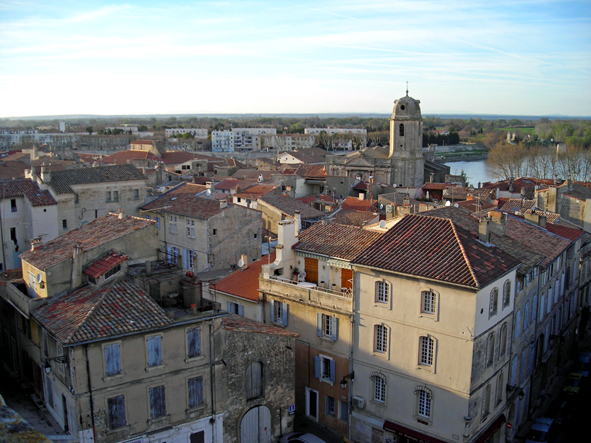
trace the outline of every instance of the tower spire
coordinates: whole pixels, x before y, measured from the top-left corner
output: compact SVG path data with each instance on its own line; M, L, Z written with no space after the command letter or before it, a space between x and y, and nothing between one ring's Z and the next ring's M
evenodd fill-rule
M406 96L408 97L409 92L408 89L408 81L406 81L406 87L407 85L406 90Z

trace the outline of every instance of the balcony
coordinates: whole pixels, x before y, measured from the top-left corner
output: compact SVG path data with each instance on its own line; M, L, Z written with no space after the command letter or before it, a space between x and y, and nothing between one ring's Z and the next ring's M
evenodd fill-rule
M262 275L259 279L259 287L261 291L317 305L328 306L350 312L352 308L352 291L346 287L341 290L334 290L317 286L313 283L307 282L299 282L272 275L268 277Z
M13 279L15 280L6 281L3 289L0 293L0 296L13 306L24 315L28 317L31 309L44 300L41 298L32 298L28 293L26 285L23 279Z

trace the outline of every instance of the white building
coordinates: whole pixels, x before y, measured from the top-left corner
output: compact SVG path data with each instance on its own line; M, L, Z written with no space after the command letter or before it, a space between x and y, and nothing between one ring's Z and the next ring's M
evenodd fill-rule
M206 128L170 128L165 130L165 135L168 139L168 137L175 137L178 135L182 135L188 133L192 135L196 138L207 138L208 132Z
M212 151L217 152L252 151L257 151L261 149L261 135L276 135L276 128L232 128L232 130L218 131L212 131Z

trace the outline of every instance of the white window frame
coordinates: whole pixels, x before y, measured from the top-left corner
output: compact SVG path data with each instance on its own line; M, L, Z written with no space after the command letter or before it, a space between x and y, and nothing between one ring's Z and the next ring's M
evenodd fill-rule
M386 304L386 305L390 303L391 294L390 285L387 281L376 281L375 294L375 302L381 304Z
M427 335L421 335L419 338L419 350L418 363L421 368L425 368L434 369L435 365L435 361L436 341L433 336Z
M381 374L373 374L372 377L372 393L371 397L373 401L383 404L387 403L386 402L387 394L387 380L385 375Z
M389 346L389 327L383 324L378 324L374 326L374 352L381 354L388 354Z
M432 420L433 404L433 398L432 391L428 388L423 386L419 386L415 391L417 401L416 414L417 418L430 421Z
M338 339L338 319L336 316L326 315L328 314L317 313L317 336L335 341Z
M494 287L491 291L489 301L489 319L497 315L498 311L498 297L499 291L497 287Z

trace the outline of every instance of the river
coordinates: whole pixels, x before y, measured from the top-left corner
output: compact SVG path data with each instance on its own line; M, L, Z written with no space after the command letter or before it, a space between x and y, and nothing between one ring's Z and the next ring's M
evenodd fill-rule
M444 164L450 167L450 173L459 175L463 169L468 178L468 183L478 188L478 183L490 182L497 181L498 179L493 170L486 160L478 160L476 161L467 161L449 162Z

